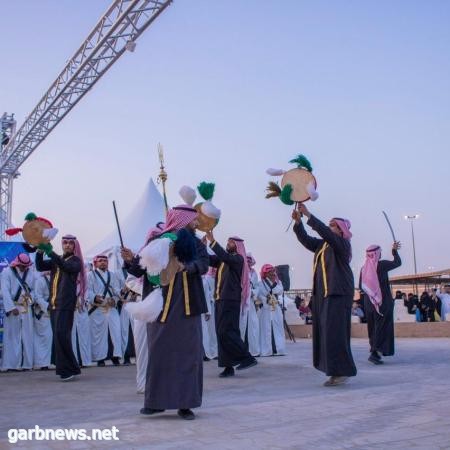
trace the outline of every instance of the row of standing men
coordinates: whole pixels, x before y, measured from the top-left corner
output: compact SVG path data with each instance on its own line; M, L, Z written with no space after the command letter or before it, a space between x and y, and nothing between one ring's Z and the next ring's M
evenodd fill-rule
M134 347L139 348L145 340L145 325L131 318L124 307L119 308L119 304L131 297L135 301L136 294L124 288L125 281L121 274L108 271L108 259L100 254L94 260L94 268L88 272L85 300L78 299L72 331L72 346L80 366L90 366L95 362L102 366L107 358L117 365L122 357L127 365L134 353ZM3 271L1 278L3 305L6 313L2 364L2 371L49 367L52 361L52 331L49 312L50 290L50 278L48 272L40 273L36 272L28 255L24 253L17 256L7 269ZM260 282L254 269L255 260L249 253L247 259L250 270L250 292L249 307L241 311L240 322L241 337L248 346L250 354L254 356L282 355L286 352L281 299L284 290L272 265L263 265ZM214 312L215 269L211 269L202 279L209 312L202 315L203 342L205 357L209 359L217 358L218 354ZM133 342L134 333L139 342Z
M1 274L1 289L5 314L4 321L3 353L1 371L39 368L47 368L52 362L52 347L53 335L50 318L50 274L46 272L39 273L34 270L30 257L25 253L20 253ZM87 273L87 288L84 300L79 297L74 315L72 331L72 348L80 366L91 366L95 361L99 365L104 365L104 360L110 358L117 365L120 358L124 358L124 362L128 364L133 351L132 338L133 322L124 308L117 309L124 294L124 279L118 274L109 271L107 258L101 256L95 259L94 269Z

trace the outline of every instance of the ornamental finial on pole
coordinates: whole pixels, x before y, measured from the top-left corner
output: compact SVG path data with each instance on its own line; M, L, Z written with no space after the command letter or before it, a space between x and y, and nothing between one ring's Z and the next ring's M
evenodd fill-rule
M165 184L168 178L167 172L165 171L164 160L164 154L162 145L158 142L158 156L160 164L160 171L157 180L157 184L162 183L163 193L163 197L165 206L166 214L167 216L168 210L168 205L166 192L166 188Z

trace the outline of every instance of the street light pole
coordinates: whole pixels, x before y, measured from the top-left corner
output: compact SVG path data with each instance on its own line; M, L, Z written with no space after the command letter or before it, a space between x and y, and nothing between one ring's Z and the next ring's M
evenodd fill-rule
M413 223L415 219L419 218L419 217L418 213L414 215L407 215L406 214L405 219L410 221L413 248L414 268L414 272L416 276L417 274L417 265L416 258L415 243L414 228ZM417 284L415 284L415 289L417 292Z

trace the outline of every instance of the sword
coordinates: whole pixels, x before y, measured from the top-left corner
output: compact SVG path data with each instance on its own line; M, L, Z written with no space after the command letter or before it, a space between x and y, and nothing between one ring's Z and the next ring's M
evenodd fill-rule
M392 235L393 241L396 242L397 242L395 235L395 234L392 227L388 217L385 211L382 211L383 214L385 218L389 228Z

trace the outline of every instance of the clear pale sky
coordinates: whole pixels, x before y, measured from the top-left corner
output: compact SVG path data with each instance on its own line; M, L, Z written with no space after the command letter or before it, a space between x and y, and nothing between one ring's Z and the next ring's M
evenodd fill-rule
M123 217L131 210L150 176L158 175L157 142L163 142L169 176L169 198L172 205L179 202L177 191L182 184L194 185L203 180L217 182L215 202L224 214L215 234L220 241L233 234L242 235L260 265L267 263L292 265L294 287L310 287L312 256L285 230L290 220L290 208L275 200L264 200L268 167L290 168L288 161L300 152L310 158L319 184L320 199L308 206L323 221L337 215L352 220L354 269L359 271L367 245L379 242L387 255L392 241L381 212L386 209L402 244L403 266L394 274L413 273L410 227L403 215L420 213L415 225L418 270L450 268L450 56L450 2L443 0L354 1L176 0L138 40L135 53L126 53L52 133L22 167L14 188L13 221L19 226L29 210L52 220L62 233L75 233L87 251L114 228L111 200L115 199ZM20 125L109 5L109 1L28 0L17 2L2 0L1 5L2 52L0 68L0 111L14 112Z

